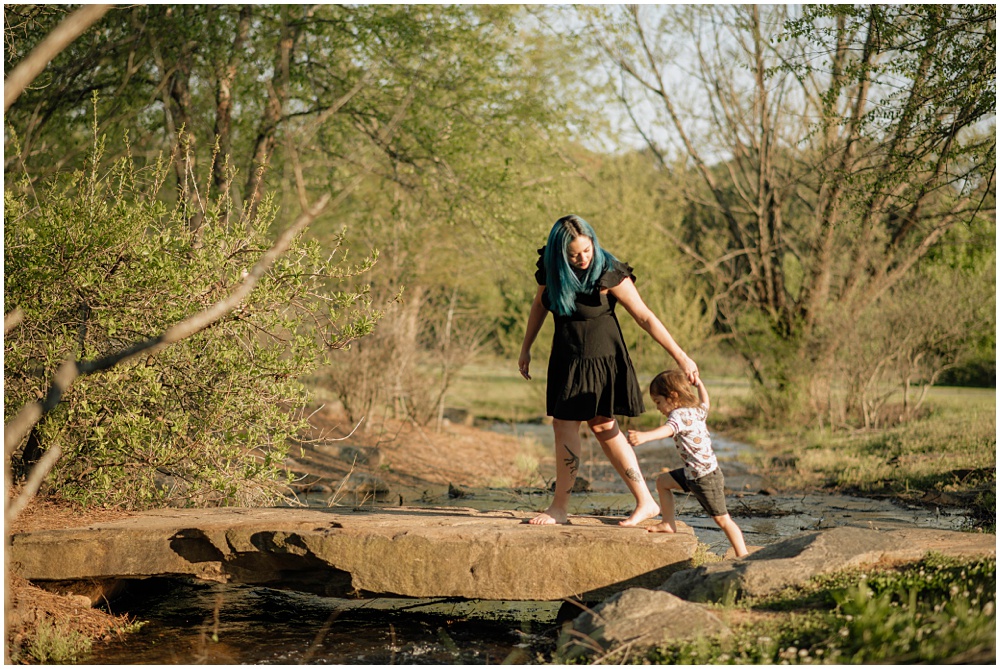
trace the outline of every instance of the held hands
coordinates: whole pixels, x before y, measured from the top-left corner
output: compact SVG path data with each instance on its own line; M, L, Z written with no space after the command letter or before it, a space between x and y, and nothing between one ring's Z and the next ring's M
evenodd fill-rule
M685 355L684 360L679 362L680 369L692 385L698 385L700 381L699 370L695 362L689 357Z

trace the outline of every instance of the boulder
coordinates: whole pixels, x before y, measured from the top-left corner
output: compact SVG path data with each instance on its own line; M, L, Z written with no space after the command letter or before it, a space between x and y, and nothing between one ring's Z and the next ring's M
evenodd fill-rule
M656 587L673 572L688 567L698 544L691 528L679 524L679 534L649 534L642 528L619 528L617 518L574 516L569 525L535 526L526 523L535 513L512 511L481 512L465 508L381 507L371 510L336 508L253 508L175 509L144 512L121 520L76 528L13 534L7 554L10 568L33 582L182 577L292 589L331 596L455 597L468 599L553 601L573 597L592 603L629 587Z
M738 560L707 564L673 574L659 589L694 602L720 602L735 601L743 597L763 596L789 586L802 585L815 576L883 561L916 561L931 551L954 556L995 556L995 536L989 535L915 528L902 530L884 531L845 526L816 532L805 533L765 547Z
M727 636L730 629L713 613L702 605L687 602L667 592L638 588L632 588L612 596L593 609L584 611L573 621L564 625L557 647L557 652L563 661L571 661L583 656L593 658L598 656L606 660L624 664L626 652L640 652L667 641L691 639L701 636Z

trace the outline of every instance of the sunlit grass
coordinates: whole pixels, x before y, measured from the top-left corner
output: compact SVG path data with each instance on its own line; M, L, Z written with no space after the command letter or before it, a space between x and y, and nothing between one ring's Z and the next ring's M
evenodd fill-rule
M756 464L764 466L776 455L796 460L793 470L783 473L784 486L796 488L824 485L864 493L891 494L918 500L938 494L940 501L974 508L977 526L990 530L995 527L996 432L995 389L937 388L931 390L926 404L927 416L894 426L875 430L798 430L792 425L786 430L759 431L744 437L762 449L755 456Z
M545 367L540 363L533 364L532 379L528 381L521 377L517 369L516 360L487 359L464 367L456 376L447 394L447 406L467 410L476 417L493 420L523 422L537 420L545 415Z
M738 605L743 614L726 639L706 639L665 645L636 660L661 664L828 664L937 662L942 663L979 663L995 656L996 604L995 558L968 560L930 556L918 563L866 573L854 570L818 577L805 586L790 588L775 595ZM726 619L727 606L717 610Z

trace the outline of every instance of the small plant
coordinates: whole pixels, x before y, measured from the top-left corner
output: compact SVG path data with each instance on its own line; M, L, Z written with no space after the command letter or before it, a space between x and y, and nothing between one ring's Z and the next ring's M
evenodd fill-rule
M25 657L11 657L11 661L42 664L64 664L77 662L89 652L92 644L91 640L79 632L72 630L63 629L49 620L44 620L36 629L33 637L24 649Z

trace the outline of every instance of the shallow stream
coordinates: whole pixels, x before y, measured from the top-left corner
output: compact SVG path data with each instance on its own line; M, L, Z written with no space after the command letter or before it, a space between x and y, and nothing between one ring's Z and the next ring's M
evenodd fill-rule
M146 624L124 642L96 645L93 653L82 661L89 664L497 664L502 663L529 664L548 659L560 626L560 602L505 602L397 599L343 600L258 587L175 582L153 583L139 595L116 603L116 614L126 611ZM729 511L742 529L748 545L763 546L807 530L847 525L885 529L907 527L960 529L966 521L965 515L941 510L904 506L889 501L819 493L797 494L781 492L781 480L765 480L750 473L737 457L747 446L715 435L712 440L727 482ZM593 439L585 440L580 476L589 481L589 491L574 494L570 513L627 516L633 500ZM471 489L454 498L444 489L423 500L426 505L500 509L543 510L550 496L544 489ZM725 537L692 497L676 495L677 517L692 527L700 540L721 556L728 547ZM648 443L636 449L642 471L655 494L654 477L662 470L681 466L672 440ZM515 433L552 448L552 429L542 424L494 425L495 430ZM314 497L312 503L326 506L327 500Z

